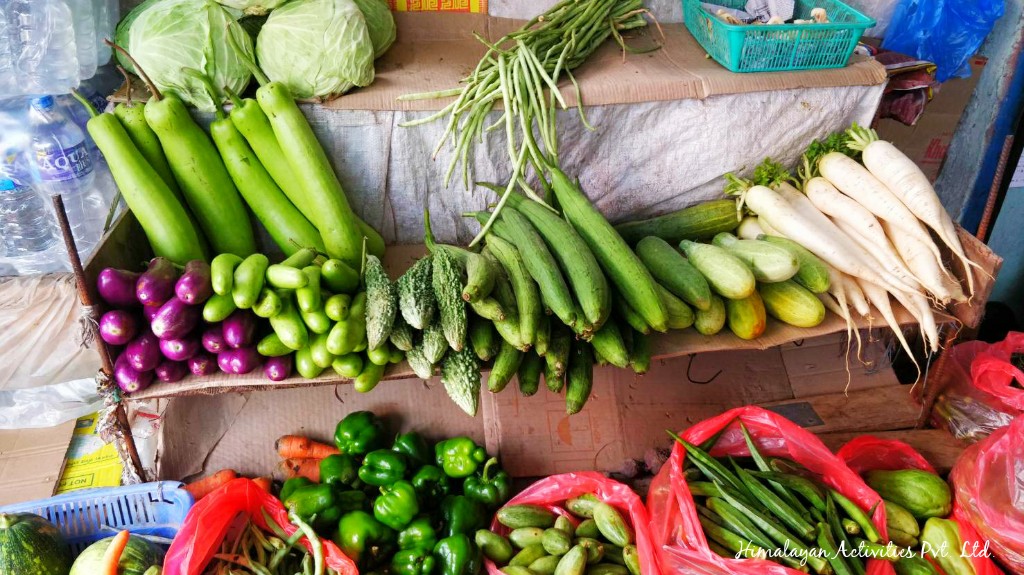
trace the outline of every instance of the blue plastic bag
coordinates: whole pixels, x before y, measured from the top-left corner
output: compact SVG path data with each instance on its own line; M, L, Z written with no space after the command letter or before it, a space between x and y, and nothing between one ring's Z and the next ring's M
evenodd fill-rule
M995 23L1004 13L1004 0L901 0L895 11L882 48L914 56L920 59L933 62L937 65L936 79L942 83L952 77L966 77L970 75L969 58L976 53Z

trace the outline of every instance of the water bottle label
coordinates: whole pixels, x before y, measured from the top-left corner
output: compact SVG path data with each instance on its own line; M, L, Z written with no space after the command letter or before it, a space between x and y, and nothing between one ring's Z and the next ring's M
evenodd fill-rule
M65 149L58 148L40 149L36 151L36 161L41 181L66 181L81 178L92 172L93 166L86 143L84 141L72 147Z

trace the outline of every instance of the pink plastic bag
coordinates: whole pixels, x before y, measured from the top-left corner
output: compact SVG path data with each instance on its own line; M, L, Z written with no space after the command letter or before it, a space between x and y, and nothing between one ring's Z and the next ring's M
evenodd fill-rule
M679 435L692 444L700 444L727 427L710 453L714 456L731 455L745 458L750 455L739 427L741 420L754 439L760 451L767 456L787 458L803 465L818 475L822 481L867 511L881 501L880 497L871 489L815 436L778 414L753 406L731 410L694 426ZM711 550L699 522L695 505L682 472L686 450L676 442L669 460L654 480L648 495L648 509L651 519L651 535L664 573L695 573L703 575L800 575L798 571L768 560L736 559L723 558ZM868 560L866 575L890 575L894 573L891 564L881 560ZM871 518L882 537L887 538L884 508L879 504Z
M631 524L636 534L636 544L640 561L641 572L645 575L659 575L659 571L648 527L649 521L646 509L641 499L630 487L595 472L577 472L550 476L534 483L510 500L506 505L525 504L533 504L545 506L562 515L568 515L563 506L566 500L588 493L593 493L602 501L618 509ZM489 575L502 575L498 567L487 558L485 565ZM493 531L507 535L508 529L500 525L495 518L490 526Z
M933 423L938 427L947 429L958 439L977 441L984 438L997 429L1004 427L1024 411L1024 390L1013 387L1015 377L1019 385L1024 385L1024 374L1011 363L1012 354L1024 352L1024 333L1011 332L1004 341L994 344L978 341L970 341L956 345L948 351L949 357L945 376L948 380L947 386L937 399L932 414Z
M167 575L200 575L218 551L230 527L240 514L249 517L259 528L271 533L263 517L264 509L288 536L293 534L298 528L290 523L287 511L279 500L266 492L249 479L238 478L222 486L203 498L192 507L165 557L163 571ZM323 540L325 564L342 575L358 575L357 566L332 541ZM304 537L299 541L311 551L308 539Z
M995 432L986 439L968 448L958 460L951 474L957 504L953 512L958 520L968 523L975 528L981 538L990 542L992 551L1013 573L1024 573L1024 415L1017 418L1008 426Z
M869 435L865 435L853 439L844 445L837 453L855 473L862 475L868 471L877 470L893 471L907 469L917 469L935 473L934 469L926 459L911 446L901 441L880 439ZM949 518L957 522L961 539L968 551L976 575L1003 575L1003 571L997 567L991 558L978 556L971 549L984 549L985 543L970 524L962 520L956 512L956 505L953 516Z

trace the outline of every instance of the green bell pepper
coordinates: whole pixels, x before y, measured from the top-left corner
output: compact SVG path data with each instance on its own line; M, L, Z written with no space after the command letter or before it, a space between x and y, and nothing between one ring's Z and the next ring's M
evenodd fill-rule
M416 548L433 549L437 542L437 533L429 517L422 516L415 519L404 528L398 535L397 542L400 549L411 549Z
M432 463L434 459L434 452L423 436L416 432L410 432L397 436L391 450L405 454L411 463L416 467L427 465Z
M364 567L373 563L376 558L385 555L385 550L393 538L393 531L378 521L369 513L362 511L353 511L342 516L338 524L338 529L333 538L338 547L350 558Z
M366 493L360 490L352 489L354 490L336 491L337 505L343 514L358 510L368 510L370 507L370 500Z
M352 455L344 454L337 454L328 456L321 460L319 467L321 483L325 483L340 488L347 486L352 486L354 482L358 479L358 471L359 465Z
M415 489L409 481L399 480L388 486L379 487L381 495L374 502L374 515L377 520L389 527L398 531L406 527L419 512L419 506Z
M416 490L421 503L425 507L435 507L449 492L449 479L442 469L433 465L425 465L418 470L412 477L411 482Z
M511 480L507 472L500 470L491 477L490 469L498 463L497 458L491 458L486 463L480 476L474 475L466 478L463 484L463 491L465 495L481 503L489 509L496 509L509 499L511 492Z
M332 525L338 522L343 513L336 492L330 485L322 484L311 484L295 488L284 502L285 507L303 520L312 523L319 528Z
M458 534L440 540L434 548L433 553L441 569L440 575L475 575L479 570L482 563L482 553L468 535Z
M359 479L368 485L379 486L389 485L404 478L408 467L406 455L385 449L381 449L367 453L358 472Z
M392 558L390 572L391 575L430 575L435 571L436 561L432 553L432 549L415 548L398 551Z
M357 411L349 414L337 424L335 435L335 443L341 453L352 455L362 455L384 446L384 429L383 423L374 413L367 411Z
M487 458L487 454L485 449L475 444L471 438L462 436L448 439L438 443L435 447L436 464L442 468L447 475L452 478L463 478L472 475Z
M282 502L288 499L293 492L298 488L310 485L314 483L305 477L295 477L285 481L282 486L279 494L279 498Z
M489 517L486 508L479 502L469 497L462 495L449 495L441 502L441 514L444 521L444 527L442 534L446 537L461 534L473 536L477 530L487 527Z

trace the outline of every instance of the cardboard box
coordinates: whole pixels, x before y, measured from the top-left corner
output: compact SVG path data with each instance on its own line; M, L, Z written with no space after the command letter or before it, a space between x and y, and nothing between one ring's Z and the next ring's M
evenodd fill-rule
M875 128L881 139L888 140L894 144L917 164L933 183L936 180L941 170L951 142L966 107L969 102L987 61L985 57L975 56L971 61L971 75L967 78L954 78L940 85L915 126L907 126L895 120L888 118L877 120Z
M53 495L63 466L65 456L75 425L73 420L57 426L48 428L0 431L0 505L4 505L49 497Z

